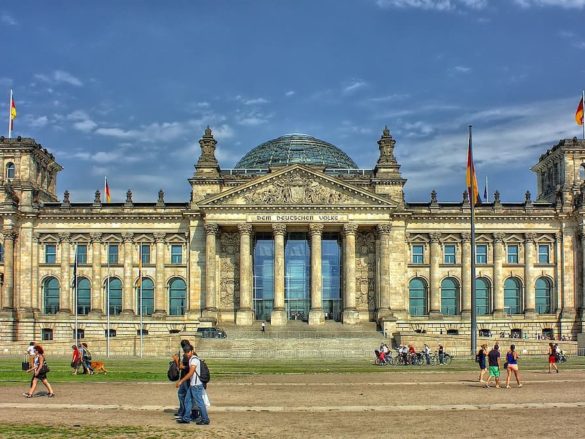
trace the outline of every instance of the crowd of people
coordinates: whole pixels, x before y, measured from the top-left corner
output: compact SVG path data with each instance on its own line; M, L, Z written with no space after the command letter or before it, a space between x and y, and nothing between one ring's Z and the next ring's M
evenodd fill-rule
M72 345L72 352L71 367L73 370L72 374L77 375L79 372L79 368L82 367L82 374L86 374L93 375L94 371L91 365L92 357L91 351L90 351L86 342L76 345Z

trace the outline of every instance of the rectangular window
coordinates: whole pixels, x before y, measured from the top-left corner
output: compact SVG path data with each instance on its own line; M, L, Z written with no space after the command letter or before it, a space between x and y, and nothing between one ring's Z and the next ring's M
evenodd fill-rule
M507 260L509 264L518 264L519 262L519 249L518 245L508 245L507 250Z
M119 248L118 244L109 244L108 247L108 263L111 264L118 264L119 252Z
M412 245L412 263L415 264L424 264L424 245Z
M77 245L77 263L80 264L87 264L87 245L83 244L79 244L81 245Z
M53 329L47 328L43 328L42 331L42 340L44 341L48 341L53 340Z
M180 245L171 245L171 264L182 264L182 246Z
M549 254L549 245L538 245L538 262L541 264L546 264L550 263Z
M148 244L141 244L141 248L142 262L143 265L150 264L150 245Z
M4 262L4 248L2 244L0 244L0 263Z
M476 246L476 263L479 264L487 264L488 258L487 259L488 246L485 244L479 244L477 245Z
M54 244L46 244L45 247L45 263L50 264L55 264L56 262L56 245Z
M450 244L444 246L444 264L455 264L456 262L456 246L452 244Z

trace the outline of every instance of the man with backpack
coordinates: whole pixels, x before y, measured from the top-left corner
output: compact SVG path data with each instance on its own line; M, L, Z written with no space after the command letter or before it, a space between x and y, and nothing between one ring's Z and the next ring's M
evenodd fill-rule
M179 419L183 418L185 413L185 400L187 393L189 389L189 383L190 382L186 381L178 387L177 395L179 403L179 408L175 416L178 420ZM181 342L182 357L179 364L179 380L184 378L189 371L189 360L187 357L185 349L187 346L191 346L190 342L184 338Z
M205 386L209 378L208 370L205 366L205 374L203 371L204 367L202 366L203 362L197 357L192 346L187 344L183 349L189 361L189 369L186 375L177 382L176 387L179 388L184 383L188 383L189 387L184 400L184 410L182 418L177 419L177 423L186 424L190 423L192 419L191 412L193 405L199 406L200 417L194 421L198 425L208 425L210 422L204 400Z

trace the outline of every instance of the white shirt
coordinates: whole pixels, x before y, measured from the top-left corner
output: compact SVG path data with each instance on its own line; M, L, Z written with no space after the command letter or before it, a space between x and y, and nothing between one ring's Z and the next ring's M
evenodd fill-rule
M195 366L195 372L192 376L190 380L190 386L202 385L202 383L197 374L199 373L200 369L200 361L196 356L192 356L189 362L189 366L190 368L194 366Z
M35 354L35 348L34 346L30 346L27 348L27 352L30 356L34 356Z

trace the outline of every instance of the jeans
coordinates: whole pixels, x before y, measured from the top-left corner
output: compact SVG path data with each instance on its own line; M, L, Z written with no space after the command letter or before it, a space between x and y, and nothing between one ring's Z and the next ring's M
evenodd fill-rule
M425 358L426 360L426 364L429 365L430 365L430 355L428 353L424 353Z
M190 385L189 381L186 381L181 384L177 392L177 396L179 401L179 405L178 414L180 417L184 417L185 411L185 401L187 393L189 390Z
M203 400L203 393L204 389L202 385L198 385L194 386L190 386L185 399L184 413L182 420L190 422L191 420L191 411L194 405L198 406L201 416L201 421L205 422L209 422L209 419L206 407Z

